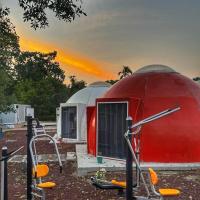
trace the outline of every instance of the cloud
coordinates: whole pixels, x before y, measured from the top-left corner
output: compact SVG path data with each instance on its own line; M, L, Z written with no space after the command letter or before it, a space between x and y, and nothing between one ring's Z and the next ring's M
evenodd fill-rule
M103 66L107 65L109 68L109 64L106 64L102 62L96 61L92 59L83 56L65 49L62 49L52 45L53 44L47 44L43 42L31 40L23 37L21 37L20 40L20 46L22 50L37 51L43 52L45 53L50 52L55 50L58 52L57 55L56 61L57 61L61 64L61 68L65 71L68 71L93 76L101 80L115 79L116 78L114 74L113 73L106 70L103 70L102 67Z

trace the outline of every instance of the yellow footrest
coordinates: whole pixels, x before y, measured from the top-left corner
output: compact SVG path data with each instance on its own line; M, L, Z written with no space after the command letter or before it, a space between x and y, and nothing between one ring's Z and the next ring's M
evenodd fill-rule
M57 185L53 182L43 182L45 183L41 183L37 185L37 187L42 188L52 188L56 186Z
M110 182L114 185L120 186L121 187L126 188L126 182L122 181L111 180L113 181Z
M176 196L180 194L180 191L176 189L159 189L159 193L163 196Z

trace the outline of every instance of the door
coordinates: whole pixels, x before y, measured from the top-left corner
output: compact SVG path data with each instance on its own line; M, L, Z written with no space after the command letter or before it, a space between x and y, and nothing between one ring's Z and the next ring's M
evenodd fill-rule
M64 138L77 139L77 107L75 106L71 106L69 107L62 107L62 137Z
M100 155L108 157L118 158L122 159L125 158L125 145L124 134L126 130L127 107L127 102L120 102L118 103L99 103L98 106L98 131L97 129L98 135L98 155Z

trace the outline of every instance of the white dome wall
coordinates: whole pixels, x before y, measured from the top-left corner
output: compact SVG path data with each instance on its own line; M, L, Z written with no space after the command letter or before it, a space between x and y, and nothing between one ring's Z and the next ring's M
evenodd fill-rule
M109 89L110 86L111 85L103 82L96 82L92 84L91 84L87 87L81 90L76 93L71 97L70 97L66 103L62 103L60 104L59 115L59 119L57 123L57 137L60 138L62 137L62 107L75 106L77 107L77 115L78 113L77 120L77 142L82 141L87 141L87 118L86 111L88 106L95 106L96 100L96 99L100 97Z

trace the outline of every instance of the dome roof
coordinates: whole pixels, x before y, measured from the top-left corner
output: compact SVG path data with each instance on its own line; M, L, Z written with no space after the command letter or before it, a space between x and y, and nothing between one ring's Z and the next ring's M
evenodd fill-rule
M89 87L109 87L112 85L106 82L100 81L97 82L94 82L90 84L89 83Z
M140 73L155 72L165 72L167 73L172 72L176 72L175 70L167 66L159 64L151 64L153 65L148 65L141 68L134 73Z
M152 65L142 68L132 75L121 80L114 85L106 92L102 98L105 102L105 99L120 99L121 102L124 98L128 99L135 98L142 100L142 109L139 113L143 113L141 119L177 105L181 106L181 110L171 115L145 125L142 129L141 150L142 148L141 157L142 160L148 162L200 162L200 136L199 132L200 128L200 85L188 78L176 72L171 68L161 65ZM133 118L136 113L130 113Z
M79 103L86 104L88 106L95 106L95 104L96 98L100 97L102 95L109 89L110 86L111 85L104 82L95 82L89 85L85 88L80 90L69 98L67 102L68 103Z

